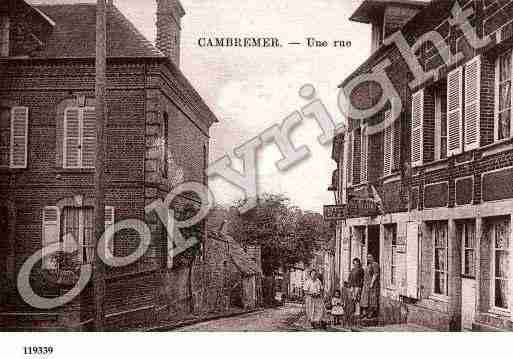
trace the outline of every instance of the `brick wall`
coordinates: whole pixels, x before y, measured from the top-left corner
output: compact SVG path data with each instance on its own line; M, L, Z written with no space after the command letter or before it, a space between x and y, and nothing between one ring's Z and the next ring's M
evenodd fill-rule
M6 63L1 74L0 101L29 107L29 139L28 170L0 170L0 200L12 203L10 222L13 226L13 245L7 257L15 259L17 271L27 258L42 247L42 209L63 199L70 199L81 194L85 202L92 203L94 196L93 170L62 170L62 104L74 103L79 96L86 96L88 104L94 105L94 65L87 61L52 62L43 60L31 62L15 61ZM183 167L185 180L204 180L205 150L208 157L208 129L212 119L201 116L206 110L205 105L192 99L199 98L182 76L177 75L164 65L127 62L108 64L108 104L106 172L106 204L115 207L115 220L134 219L145 220L144 208L148 200L154 200L159 193L148 191L148 159L146 155L148 126L153 114L160 115L164 107L175 114L170 123L170 144L177 163ZM163 249L162 238L155 237L150 251L139 261L130 266L108 270L108 276L114 280L108 282L106 307L108 314L126 311L126 315L109 316L109 325L131 327L148 324L157 303L158 291L163 279L157 270L157 256ZM121 231L116 235L114 252L118 256L125 256L133 252L140 242L135 232ZM81 311L82 320L92 312L91 303L85 292L81 303L76 308ZM144 88L151 82L159 94L156 103ZM157 221L149 224L154 235L163 233ZM71 307L63 307L61 311L69 311ZM154 190L162 184L157 183Z

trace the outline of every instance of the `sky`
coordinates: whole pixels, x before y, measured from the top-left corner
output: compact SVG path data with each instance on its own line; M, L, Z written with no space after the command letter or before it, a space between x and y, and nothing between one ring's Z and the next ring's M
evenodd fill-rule
M314 85L320 99L324 102L335 121L344 121L337 107L338 84L370 55L370 26L351 22L347 20L362 1L355 0L181 0L186 13L182 21L182 45L181 69L221 122L211 128L210 162L218 159L253 138L272 125L279 124L290 115L308 103L297 95L301 86L308 83ZM331 144L322 146L316 141L321 131L315 121L306 118L293 131L291 138L296 147L306 145L310 148L311 156L285 173L280 171L274 165L282 157L274 144L266 144L258 153L259 192L285 193L293 203L306 210L321 212L323 205L334 203L333 193L327 191L336 165L331 159ZM115 0L114 2L148 39L154 41L156 3L152 0ZM278 49L250 48L201 48L197 43L200 37L225 37L277 37L284 46ZM209 181L217 201L226 205L244 195L238 188L219 178ZM351 48L311 48L301 45L288 45L289 41L305 43L308 36L331 43L336 40L351 41ZM95 2L86 0L35 0L30 3L74 3ZM242 170L241 163L235 162L234 167Z

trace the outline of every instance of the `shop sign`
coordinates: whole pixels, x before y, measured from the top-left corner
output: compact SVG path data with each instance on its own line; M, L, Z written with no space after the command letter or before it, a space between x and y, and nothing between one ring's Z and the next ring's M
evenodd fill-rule
M376 217L379 213L378 207L375 201L371 200L351 200L348 204L342 205L332 205L324 206L324 216L325 220L330 221L344 220L349 218L370 217Z

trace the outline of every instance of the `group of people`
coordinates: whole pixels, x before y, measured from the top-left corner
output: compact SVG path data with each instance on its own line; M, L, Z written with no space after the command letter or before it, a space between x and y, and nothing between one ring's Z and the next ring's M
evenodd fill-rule
M348 279L341 290L336 290L332 298L328 301L323 292L323 285L316 270L314 269L310 271L310 277L305 283L304 289L305 297L305 310L307 318L313 329L320 329L325 325L328 312L331 314L334 324L337 325L343 324L352 325L356 317L372 319L378 316L378 310L380 287L379 283L380 277L380 268L372 254L367 255L367 266L363 268L360 258L354 258L352 262L352 268Z

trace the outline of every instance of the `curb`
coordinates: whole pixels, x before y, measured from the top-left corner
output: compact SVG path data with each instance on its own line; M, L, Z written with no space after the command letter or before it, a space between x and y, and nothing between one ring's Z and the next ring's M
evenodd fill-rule
M198 318L187 320L181 322L155 327L146 330L144 331L148 332L171 331L192 325L215 320L236 317L260 312L264 312L264 309L259 308L253 310L234 313L228 313L216 315L209 317Z

